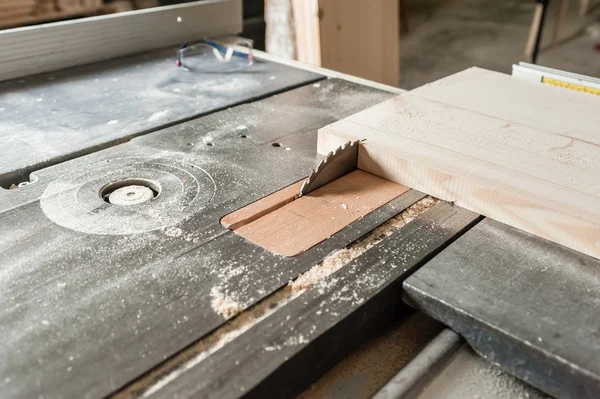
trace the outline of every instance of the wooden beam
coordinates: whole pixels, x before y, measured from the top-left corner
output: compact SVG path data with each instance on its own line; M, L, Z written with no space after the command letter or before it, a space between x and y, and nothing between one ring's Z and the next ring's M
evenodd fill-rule
M321 51L321 36L319 20L319 0L292 0L294 15L294 22L296 42L296 54L299 61L313 65L322 66Z
M554 87L520 81L499 73L473 68L397 97L319 130L318 151L324 154L346 140L367 139L359 152L359 168L461 206L600 259L600 141L597 112L600 107L600 98Z
M525 50L524 55L530 58L533 54L536 40L542 19L543 7L542 3L536 3L534 14L531 25Z
M399 81L399 14L398 0L356 0L352 1L330 0L319 0L319 18L321 57L321 66L398 87Z
M266 0L267 44L267 51L288 58L295 58L303 62L397 87L399 83L399 7L398 0Z
M569 0L560 0L559 7L555 19L553 31L553 40L552 38L553 45L557 45L560 39L560 33L564 24L568 10Z

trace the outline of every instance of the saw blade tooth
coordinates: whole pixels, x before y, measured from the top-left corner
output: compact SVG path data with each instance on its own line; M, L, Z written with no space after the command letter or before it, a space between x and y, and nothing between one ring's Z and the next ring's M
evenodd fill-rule
M320 176L324 169L328 168L330 164L334 164L338 158L343 156L346 151L350 150L355 151L351 147L356 147L359 141L348 141L327 154L318 164L309 176L303 183L300 190L300 194L296 197L298 198L311 192L315 189L323 185L322 179Z
M313 173L314 174L318 173L319 171L326 162L326 160L321 160L314 170Z
M308 186L309 180L305 180L302 185L301 188L299 196L301 197L304 193L306 187Z

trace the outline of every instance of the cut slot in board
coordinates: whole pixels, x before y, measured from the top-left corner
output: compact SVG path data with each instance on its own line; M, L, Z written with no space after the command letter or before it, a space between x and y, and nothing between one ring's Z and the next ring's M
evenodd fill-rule
M347 140L367 139L359 152L359 168L459 205L497 220L600 259L600 136L598 111L600 107L600 98L582 93L521 81L499 73L473 68L396 97L319 130L318 151L325 154Z
M221 219L222 224L236 233L260 246L280 255L289 256L296 256L307 250L341 230L351 223L363 217L407 191L409 188L360 170L356 170L296 200L294 196L299 193L302 182L296 183L228 215Z

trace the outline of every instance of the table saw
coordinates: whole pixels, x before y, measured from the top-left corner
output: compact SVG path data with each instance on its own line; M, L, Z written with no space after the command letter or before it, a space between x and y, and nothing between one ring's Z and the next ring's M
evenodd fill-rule
M0 391L5 398L200 397L379 397L596 397L600 391L600 340L597 302L600 295L600 261L409 188L296 256L277 255L223 226L221 218L304 180L323 157L316 154L317 129L397 95L398 90L323 70L310 68L258 53L252 69L225 75L185 73L172 65L173 48L0 82L0 225L0 279L2 286ZM373 344L383 350L370 355Z

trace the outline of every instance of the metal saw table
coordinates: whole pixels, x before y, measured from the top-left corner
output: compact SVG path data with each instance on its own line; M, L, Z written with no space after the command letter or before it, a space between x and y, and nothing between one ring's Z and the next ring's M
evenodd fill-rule
M5 398L124 397L280 397L316 393L307 388L362 345L394 329L389 341L411 353L390 372L389 379L409 360L433 344L442 325L406 306L406 302L461 334L480 356L454 342L455 354L441 356L403 380L415 397L481 396L488 397L545 397L541 392L503 372L501 368L549 394L562 397L596 397L600 390L600 262L442 201L332 273L297 291L287 285L331 254L344 249L426 196L412 189L299 256L287 258L270 253L219 225L223 216L305 177L318 160L315 136L319 128L396 95L391 90L261 58L251 70L228 75L188 74L170 65L173 48L0 83L0 277L2 305L0 312L0 391ZM99 194L115 181L127 186L140 181L156 183L156 198L146 206L119 208L105 202ZM362 397L376 393L356 380L334 380L333 396ZM394 394L390 384L379 395ZM407 328L415 339L402 340Z

